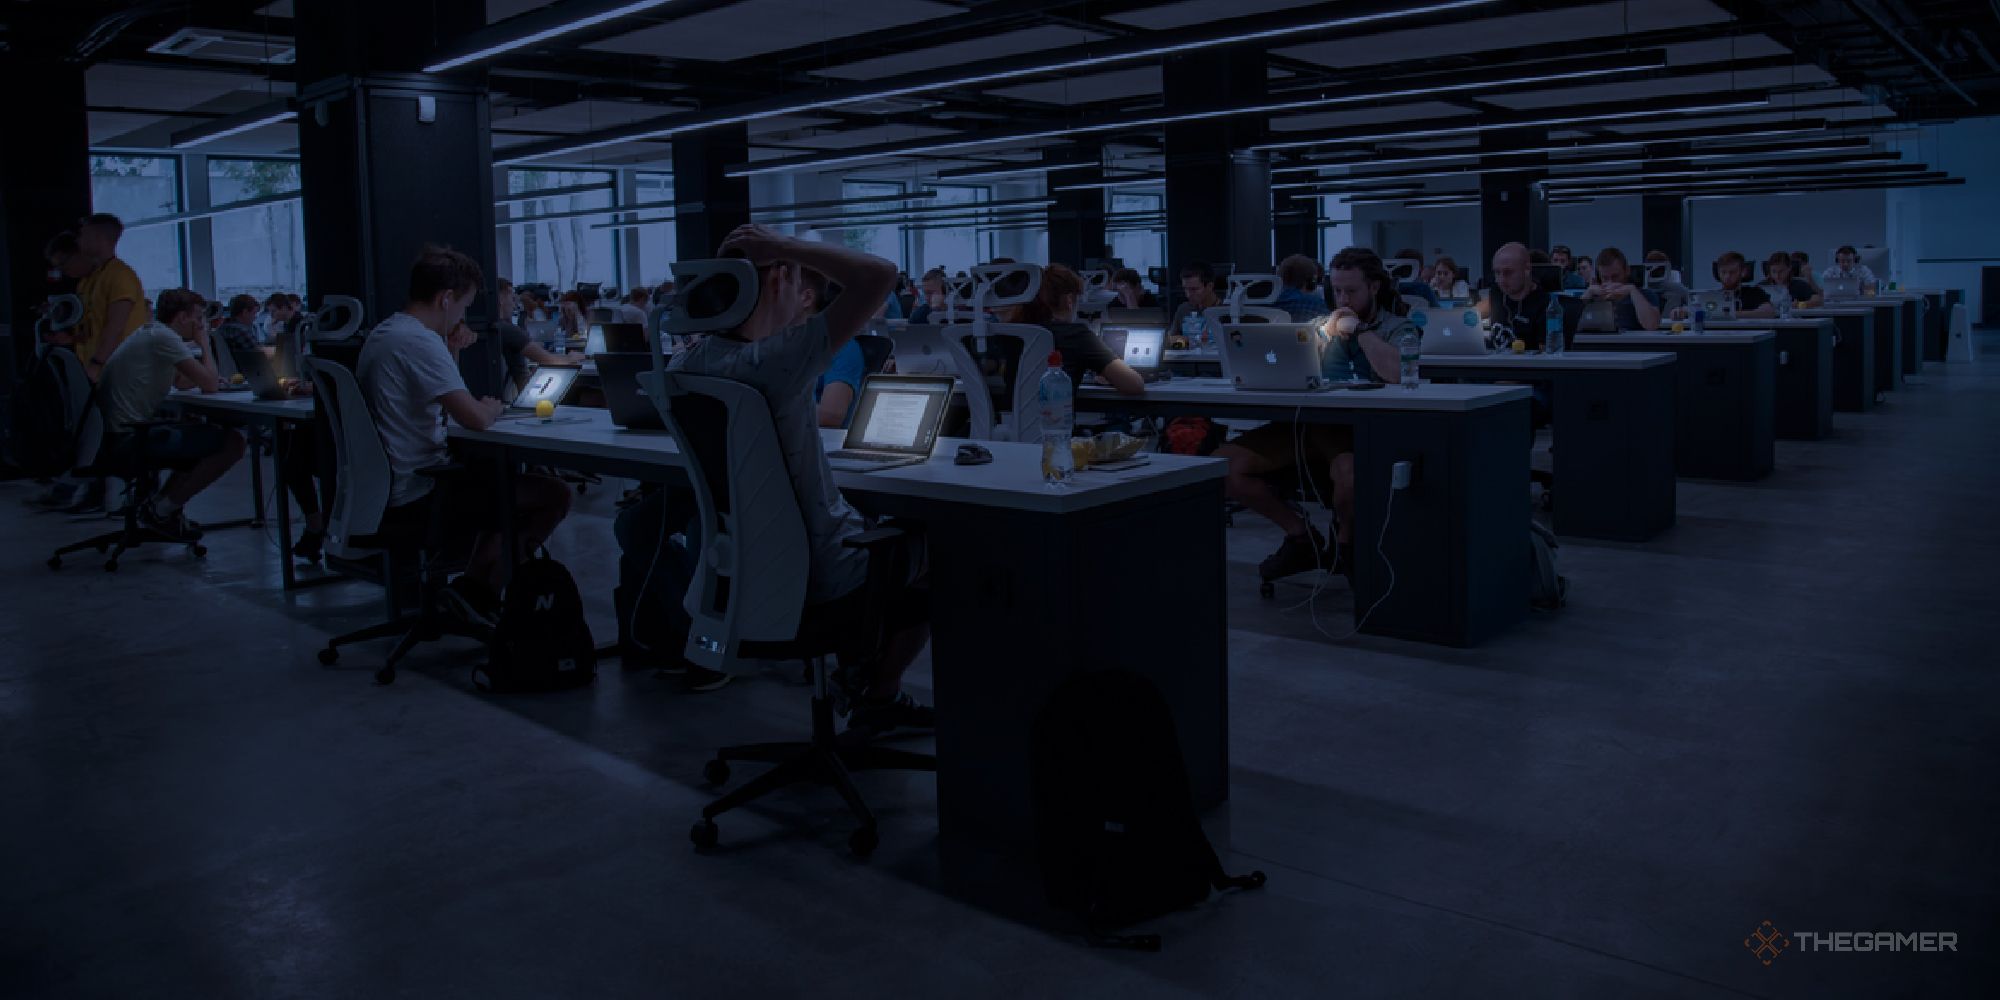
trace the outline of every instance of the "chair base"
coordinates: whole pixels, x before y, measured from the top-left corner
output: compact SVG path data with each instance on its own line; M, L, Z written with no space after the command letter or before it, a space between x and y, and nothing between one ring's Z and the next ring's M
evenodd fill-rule
M127 514L125 527L55 549L45 564L52 570L61 569L63 556L92 549L107 556L104 568L107 572L117 572L120 557L127 552L148 545L184 545L196 559L205 558L208 549L198 540L186 540L171 538L137 524L136 517Z
M766 762L777 765L737 789L707 804L689 836L698 849L714 848L720 835L714 817L778 790L808 780L830 784L841 796L860 825L850 836L849 849L858 857L868 857L880 841L875 818L852 780L851 771L888 769L936 771L936 757L837 736L833 727L833 709L830 697L818 696L812 702L813 732L811 741L750 744L722 748L704 768L704 777L712 786L726 783L729 777L728 761Z

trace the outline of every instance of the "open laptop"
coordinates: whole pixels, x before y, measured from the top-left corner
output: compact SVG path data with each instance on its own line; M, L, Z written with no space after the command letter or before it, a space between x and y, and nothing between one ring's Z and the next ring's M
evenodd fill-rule
M502 414L502 419L534 416L537 404L545 400L558 404L566 397L579 372L578 368L550 366L541 366L531 370L524 387Z
M1860 282L1858 277L1850 276L1842 276L1823 279L1823 300L1829 301L1860 298Z
M1585 304L1576 324L1576 333L1620 333L1617 315L1616 303L1608 300L1595 300Z
M877 374L866 376L842 448L827 454L830 466L837 471L862 472L920 463L930 458L950 401L955 380L947 376Z
M1420 351L1424 356L1482 356L1488 353L1485 338L1476 312L1469 309L1453 320L1449 311L1441 311L1437 320L1426 326L1422 336Z
M654 359L650 352L610 352L595 357L601 388L613 423L618 427L635 430L663 430L664 426L657 409L638 381L638 375L654 370Z
M584 352L587 356L594 357L609 353L642 353L649 350L644 325L633 323L596 323L591 326L587 335Z
M1107 347L1130 367L1149 382L1166 380L1172 376L1161 365L1164 351L1165 331L1162 326L1131 326L1127 327L1107 327L1101 335Z
M1221 359L1224 376L1239 390L1294 391L1314 391L1327 387L1321 371L1320 337L1309 324L1225 324L1223 328Z

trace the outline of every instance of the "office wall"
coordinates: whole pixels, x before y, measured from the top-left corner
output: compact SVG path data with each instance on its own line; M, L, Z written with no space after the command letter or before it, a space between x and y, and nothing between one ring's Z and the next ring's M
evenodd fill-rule
M1995 221L2000 214L2000 120L1984 119L1922 129L1899 145L1908 155L1922 158L1934 167L1968 179L1964 186L1907 189L1887 193L1888 238L1899 275L1912 287L1955 287L1965 289L1972 318L1976 322L1982 314L1980 269L2000 264L2000 237L1995 236Z
M1600 250L1612 247L1619 249L1635 262L1641 259L1646 248L1642 247L1641 199L1637 197L1603 198L1589 204L1554 206L1550 208L1551 243L1569 246L1577 255L1594 255Z
M1696 287L1711 281L1709 265L1721 253L1735 249L1757 262L1777 250L1805 250L1818 270L1830 264L1831 249L1844 244L1886 246L1888 238L1886 200L1881 190L1855 190L1778 196L1692 201L1693 261L1682 264L1688 281Z
M1341 246L1354 245L1369 247L1386 256L1406 247L1420 248L1428 262L1441 252L1452 256L1459 265L1470 268L1475 279L1485 271L1484 262L1480 261L1480 237L1478 208L1474 206L1439 208L1407 208L1400 206L1355 205L1353 209L1353 223L1351 229L1344 227L1336 231ZM1377 245L1377 223L1402 224L1418 227L1419 238L1394 245Z

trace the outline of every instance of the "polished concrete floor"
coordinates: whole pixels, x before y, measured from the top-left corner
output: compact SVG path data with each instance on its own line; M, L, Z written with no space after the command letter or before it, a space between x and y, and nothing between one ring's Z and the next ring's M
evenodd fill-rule
M2000 363L1931 369L1875 413L1839 416L1829 441L1779 444L1777 473L1757 485L1681 484L1679 526L1649 545L1564 545L1572 603L1473 651L1368 639L1333 642L1351 619L1345 586L1257 598L1253 566L1276 539L1247 521L1231 531L1232 575L1230 601L1233 793L1228 866L1267 870L1269 888L1159 920L1163 954L1108 953L941 894L929 776L865 775L862 786L883 816L885 845L871 863L844 856L845 815L823 790L802 790L725 821L726 851L698 857L687 843L708 747L801 732L805 694L776 668L703 696L614 666L590 690L492 699L469 687L473 648L430 647L391 689L368 683L376 652L364 646L335 671L312 661L325 634L373 619L378 592L357 583L282 594L270 539L247 530L215 534L206 564L169 549L131 557L115 577L82 560L54 575L40 565L47 546L96 528L25 510L26 484L1 485L0 764L0 994L8 997L1355 996L1992 996L1999 978L2000 712L1994 563L2000 540ZM1956 931L1956 954L1841 954L1790 949L1765 968L1743 941L1766 918L1785 931ZM591 495L557 541L609 636L609 495ZM250 492L240 473L197 503L196 517L232 516Z

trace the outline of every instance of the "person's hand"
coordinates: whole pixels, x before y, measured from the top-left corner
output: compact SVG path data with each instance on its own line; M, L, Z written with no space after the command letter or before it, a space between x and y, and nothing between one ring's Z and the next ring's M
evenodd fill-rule
M1358 315L1351 309L1344 307L1334 310L1327 322L1327 332L1342 339L1353 339L1355 332L1359 327Z
M720 249L724 254L739 252L760 268L782 260L791 247L793 240L774 230L757 224L745 224L734 229L723 242Z
M455 354L476 341L477 335L468 325L461 320L451 331L446 338L448 349Z
M479 400L480 405L487 410L490 420L496 420L505 412L506 404L498 398L487 396Z

